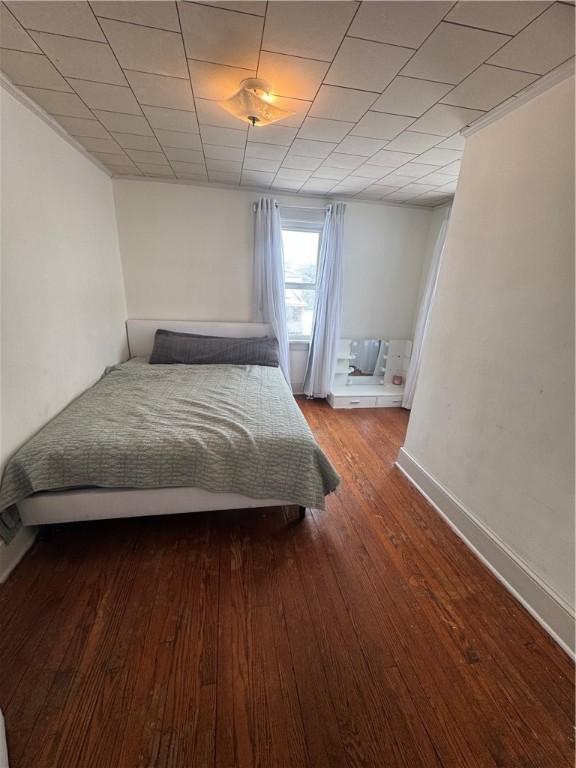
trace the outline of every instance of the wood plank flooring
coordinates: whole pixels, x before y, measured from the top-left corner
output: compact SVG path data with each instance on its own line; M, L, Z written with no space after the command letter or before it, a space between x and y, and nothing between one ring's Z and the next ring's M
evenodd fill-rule
M573 665L392 466L406 429L407 414L399 409L334 411L324 403L301 401L302 408L319 441L342 476L343 484L324 512L315 511L299 524L296 509L230 512L77 524L48 528L0 591L0 704L5 714L12 768L484 768L559 768L573 766Z

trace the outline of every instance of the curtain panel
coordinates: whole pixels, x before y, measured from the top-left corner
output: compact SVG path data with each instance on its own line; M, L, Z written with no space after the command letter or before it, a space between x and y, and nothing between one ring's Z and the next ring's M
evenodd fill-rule
M253 313L255 321L269 323L278 341L280 366L287 381L290 382L289 351L285 299L284 268L281 221L278 206L274 199L261 197L255 205L255 251L254 258Z
M441 225L434 249L418 314L415 330L411 358L406 378L402 407L411 409L413 401L422 360L423 353L430 316L437 284L442 254L446 238L450 213L449 208Z
M330 206L326 213L321 239L312 334L304 385L304 393L309 397L325 398L329 393L336 365L341 326L343 271L342 259L345 204L338 203Z

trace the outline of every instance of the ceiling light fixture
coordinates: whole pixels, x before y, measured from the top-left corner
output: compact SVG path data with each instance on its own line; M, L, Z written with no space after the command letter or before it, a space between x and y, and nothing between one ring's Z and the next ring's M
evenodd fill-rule
M239 90L231 97L223 101L218 102L222 107L237 118L254 126L261 127L281 120L295 113L273 106L274 96L270 94L270 86L266 81L254 78L242 80Z

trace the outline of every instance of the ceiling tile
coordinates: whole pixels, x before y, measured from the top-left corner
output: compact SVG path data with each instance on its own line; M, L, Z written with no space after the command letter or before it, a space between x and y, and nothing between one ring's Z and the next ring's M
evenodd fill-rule
M76 140L84 146L87 150L92 151L106 152L113 154L124 154L123 151L115 141L111 138L100 138L80 137L76 137Z
M244 130L238 130L209 126L200 126L202 141L205 144L219 145L244 149L247 138L247 132Z
M317 169L322 163L322 159L319 158L299 156L288 152L282 163L282 167L295 169L312 171Z
M107 153L92 152L93 156L108 167L108 168L113 169L123 170L127 172L137 172L137 166L125 155L115 155Z
M137 134L146 136L153 136L152 131L146 119L141 116L117 113L107 111L95 110L95 114L98 118L109 130L114 131Z
M180 17L187 58L249 69L257 68L263 21L261 17L245 14L238 14L234 12L197 3L181 3L180 8Z
M119 145L125 149L138 149L152 151L161 151L161 148L156 139L152 136L147 136L119 133L113 133L113 138L117 141Z
M196 98L195 101L198 119L198 122L202 125L208 125L236 129L241 125L240 121L235 117L222 108L218 102L205 99Z
M83 117L90 118L92 114L82 101L77 94L29 87L21 87L21 90L33 100L51 114L74 117Z
M442 22L432 33L402 71L403 75L447 83L457 84L503 45L509 38L499 34Z
M306 170L294 169L286 168L282 166L278 171L276 175L276 180L281 181L288 180L299 181L303 183L309 179L312 173L310 170Z
M551 2L539 2L535 0L530 0L526 2L522 0L500 0L496 2L489 2L473 0L467 0L463 2L458 2L446 17L446 21L448 21L511 35L515 35L546 8Z
M241 161L244 156L244 149L234 147L211 145L204 145L204 154L206 158Z
M178 174L182 174L186 173L201 176L206 176L207 174L205 166L203 163L190 163L178 161L172 161L171 165L174 171Z
M188 78L188 70L181 35L177 33L137 25L125 22L101 19L100 22L108 40L120 64L124 68L168 76Z
M75 136L91 137L96 138L110 138L109 133L98 120L74 117L58 116L57 121L70 135Z
M326 193L330 191L334 186L336 180L330 179L325 179L311 178L302 186L301 190L305 192Z
M364 164L355 170L355 175L361 176L373 179L380 179L386 175L386 171L385 167L378 165Z
M50 0L51 2L40 1L14 2L7 3L8 7L26 29L38 31L53 32L68 36L90 40L105 42L105 38L87 2Z
M311 106L312 102L304 100L286 97L275 96L273 104L279 108L293 113L284 118L277 123L280 125L294 127L300 127Z
M398 76L391 82L382 95L372 106L371 110L415 117L419 117L450 91L452 86L446 84L406 77Z
M306 156L324 159L338 146L334 143L321 141L317 141L305 139L296 139L293 143L291 149L292 153L299 156Z
M402 173L404 166L398 170L388 174L382 178L382 183L386 183L395 187L399 188L407 185L413 183L414 179L413 177L406 175Z
M357 2L294 2L269 2L262 46L264 50L284 53L312 59L331 61L335 54L357 9Z
M465 146L465 137L459 134L456 134L438 144L438 148L446 149L450 149L454 150L463 151Z
M338 181L342 180L348 176L350 170L328 166L323 165L314 172L313 177L316 178L328 178L333 180Z
M276 173L280 166L280 160L273 160L254 158L245 158L243 165L244 170L261 171Z
M338 85L370 91L382 92L414 52L412 49L399 47L346 37L343 42L325 79L328 84Z
M138 166L144 173L147 176L163 178L174 178L175 176L170 166L161 166L154 164L150 164L143 162L139 162Z
M435 186L439 186L449 182L454 178L446 174L442 173L441 174L441 170L435 169L435 171L424 176L420 178L420 181Z
M187 172L176 172L176 178L183 180L187 180L208 182L208 176L205 171L202 175L198 172L193 173Z
M253 171L243 171L241 177L242 183L253 184L262 184L267 186L271 183L274 178L275 174L273 173Z
M210 158L206 158L206 165L209 172L216 171L229 173L240 174L242 167L242 162L226 160L219 160ZM266 168L265 170L271 170L273 169ZM257 171L261 169L253 169Z
M163 152L170 161L189 162L199 164L204 162L204 153L200 150L172 148L167 147ZM211 148L215 150L219 148Z
M0 66L2 70L15 85L24 85L61 91L71 91L70 87L46 56L31 53L1 49L0 54Z
M470 124L483 115L485 112L460 107L438 104L432 108L425 114L411 125L411 130L431 134L448 137L465 126Z
M299 129L286 126L276 125L270 125L259 127L250 127L248 133L250 140L260 143L265 143L282 145L287 146L291 144Z
M333 151L326 160L326 165L333 167L349 169L351 171L358 167L366 161L366 157L364 156L339 153Z
M105 110L133 114L141 114L141 110L130 88L126 86L118 86L73 79L69 78L68 81L78 94L83 101L90 107Z
M451 174L454 176L458 176L460 172L461 166L461 159L456 159L445 165L441 168L441 172L445 174Z
M488 63L538 74L545 74L574 55L574 22L575 10L573 6L560 3L555 3L493 56Z
M158 107L143 106L142 109L151 127L155 129L164 129L185 132L198 133L199 129L195 114L193 112L181 110Z
M442 99L442 103L487 111L492 109L536 80L538 76L516 71L488 65L482 65L446 96Z
M336 188L340 191L345 187L347 190L360 191L372 185L373 180L369 178L350 175L341 182L339 182Z
M403 202L406 200L406 196L404 194L402 189L398 190L384 196L383 200L387 202Z
M435 190L433 185L416 184L412 184L406 186L402 188L402 191L407 198L421 195L425 192Z
M257 142L247 141L245 153L246 158L253 158L277 160L281 161L286 154L288 147L276 145L264 144Z
M139 24L150 27L155 27L176 32L180 32L176 3L165 0L163 2L143 0L136 2L92 0L91 5L96 16Z
M405 176L409 176L413 178L420 178L437 170L435 166L434 166L414 162L412 163L408 163L402 166L398 172Z
M156 136L163 147L177 148L198 150L202 148L202 143L199 136L196 134L166 130L155 130Z
M168 166L169 165L168 161L163 153L150 151L134 150L129 149L127 152L128 156L131 158L140 166L144 163L151 164L164 165Z
M282 96L308 100L314 99L317 91L328 69L328 63L263 51L262 50L258 70L258 77L270 82L272 93Z
M272 189L285 190L297 192L301 189L302 185L302 181L297 181L285 179L275 180L271 185Z
M415 156L414 154L402 152L391 152L384 149L369 158L368 162L371 164L376 164L392 168L397 167L414 160Z
M337 151L341 153L366 156L369 156L381 149L388 143L386 140L378 139L373 139L348 135L338 146Z
M33 38L60 72L65 76L112 84L126 84L126 80L110 48L107 44L67 37L49 33L31 32Z
M256 0L252 2L245 0L232 0L229 2L218 2L211 0L209 5L211 5L239 12L250 13L256 15L264 16L266 12L266 7L267 3L263 0Z
M380 139L392 139L414 122L413 118L378 112L369 111L357 124L351 134L369 138Z
M354 123L335 120L330 120L321 118L307 117L304 122L298 133L298 137L304 139L339 142L354 128Z
M140 103L146 105L194 111L194 102L190 80L179 79L158 75L125 70L125 74L136 97Z
M311 117L325 118L355 122L361 118L378 96L377 93L368 92L328 85L322 85L314 101L309 113Z
M213 100L224 100L236 93L242 80L255 76L255 71L242 69L200 61L189 60L190 76L195 97Z
M419 47L452 6L453 2L363 2L360 7L349 30L348 35L386 43L413 48Z
M404 131L387 145L387 149L393 151L411 152L417 154L421 153L429 149L438 144L441 140L440 136L423 133L419 133L412 131Z
M40 49L16 19L4 5L0 5L0 47L8 49L31 52L41 53Z
M424 164L439 166L445 165L460 159L462 153L444 149L433 148L419 156L418 161Z
M211 182L221 183L226 184L232 184L236 185L240 182L241 174L239 173L229 173L218 171L209 172L209 178Z

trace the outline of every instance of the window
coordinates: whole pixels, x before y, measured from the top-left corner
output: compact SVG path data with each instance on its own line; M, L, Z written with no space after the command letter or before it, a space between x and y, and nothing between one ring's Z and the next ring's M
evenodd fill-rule
M311 337L316 287L317 269L320 234L320 229L312 226L294 227L283 227L282 234L284 261L285 285L285 296L288 334L290 339L306 339Z

